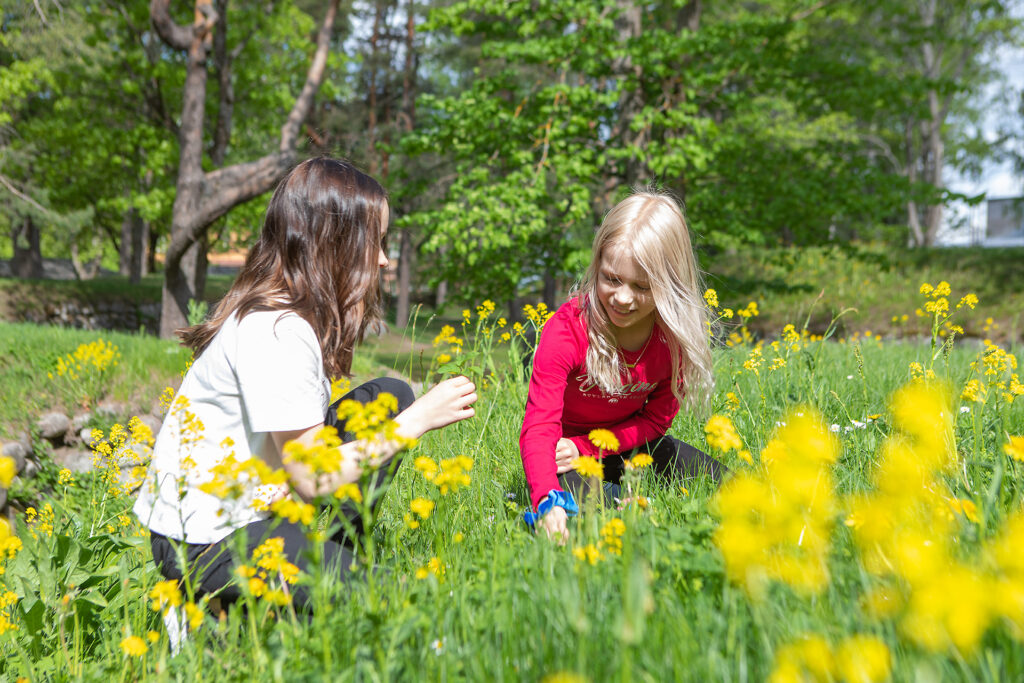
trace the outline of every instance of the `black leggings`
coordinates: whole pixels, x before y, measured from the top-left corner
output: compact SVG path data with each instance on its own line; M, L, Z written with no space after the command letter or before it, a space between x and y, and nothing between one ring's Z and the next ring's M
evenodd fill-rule
M236 547L244 548L243 562L249 558L256 547L269 538L280 537L284 542L284 556L306 573L312 568L311 543L303 526L285 520L272 517L246 525L220 541L210 544L191 544L173 540L151 531L151 546L155 563L165 579L181 581L184 577L178 563L176 545L182 545L192 581L198 596L210 593L226 604L237 600L240 594L235 578L237 562ZM352 399L365 403L375 400L384 391L397 397L399 413L409 407L415 399L412 389L403 381L392 378L377 378L354 389L330 406L325 417L325 424L336 427L345 443L354 440L354 435L342 431L344 425L337 422L336 409L341 400ZM321 567L344 582L352 578L351 568L356 560L353 541L344 527L323 543ZM367 490L379 491L372 503L375 512L383 498L383 492L400 461L400 452L388 465L371 473ZM341 506L341 513L357 533L363 530L364 521L357 507L349 502ZM293 604L299 609L308 609L311 599L305 586L293 586L292 590Z
M651 455L655 472L662 476L679 480L700 476L709 476L717 485L729 470L720 462L693 446L667 435L619 455L609 455L603 459L604 469L601 496L605 504L611 506L617 498L621 498L619 483L623 474L625 459L633 454L646 452ZM571 492L578 503L594 492L591 479L582 477L573 469L558 476L562 489Z

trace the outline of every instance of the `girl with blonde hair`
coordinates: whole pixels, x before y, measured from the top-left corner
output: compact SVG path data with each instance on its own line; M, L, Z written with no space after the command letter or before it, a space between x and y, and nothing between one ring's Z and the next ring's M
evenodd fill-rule
M603 496L610 503L619 496L618 484L626 459L636 452L650 453L655 471L666 476L689 477L704 473L718 482L726 471L724 466L696 448L666 434L681 406L705 412L714 387L708 330L708 312L701 295L700 276L686 221L677 203L667 194L647 189L633 193L608 212L595 236L591 263L572 297L546 322L536 351L519 446L535 513L527 516L554 538L567 539L566 518L577 510L576 499L589 494L588 480L573 470L579 456L604 456ZM593 445L587 435L598 427L612 433L611 448Z

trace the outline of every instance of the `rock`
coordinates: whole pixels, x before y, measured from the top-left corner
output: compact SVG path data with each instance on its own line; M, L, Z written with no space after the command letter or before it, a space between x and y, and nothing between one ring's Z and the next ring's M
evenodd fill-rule
M71 426L71 422L69 418L62 413L56 412L45 413L37 422L36 425L39 430L42 437L51 441L58 441L63 439L65 434Z
M93 446L92 429L91 427L83 427L79 433L79 437L83 445L90 448Z
M102 416L110 418L118 418L128 414L129 410L126 404L117 401L109 400L104 400L96 406L95 411L98 416Z
M13 459L15 463L15 469L17 473L22 472L25 467L28 454L28 450L19 442L11 442L4 445L2 449L2 455Z
M71 420L71 427L76 433L80 433L89 423L92 419L92 414L89 412L82 412L84 413L79 413L73 416Z
M38 474L39 466L33 459L27 459L25 466L20 476L26 479L32 479Z
M93 470L92 457L92 452L82 450L75 448L63 447L54 449L53 456L54 463L60 467L68 469L76 473L81 473L88 472Z
M3 510L6 505L8 496L7 489L0 487L0 510Z

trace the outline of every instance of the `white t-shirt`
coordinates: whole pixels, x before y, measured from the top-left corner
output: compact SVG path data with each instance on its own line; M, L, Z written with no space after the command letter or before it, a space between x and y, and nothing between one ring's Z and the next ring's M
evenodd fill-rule
M189 399L187 409L202 425L201 431L172 406L156 439L151 466L134 507L135 515L152 530L170 538L198 544L214 543L247 524L270 516L253 505L268 498L272 492L245 481L240 498L221 498L199 490L200 485L213 479L210 469L223 461L231 451L239 462L258 456L274 469L281 467L280 457L268 432L306 429L322 422L329 404L330 383L324 374L320 347L311 325L293 312L263 311L248 313L240 323L232 314L186 374L177 395Z

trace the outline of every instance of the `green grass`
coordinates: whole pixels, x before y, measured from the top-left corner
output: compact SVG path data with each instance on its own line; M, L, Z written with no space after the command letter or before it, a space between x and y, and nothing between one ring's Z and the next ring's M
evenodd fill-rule
M977 503L979 523L956 518L957 542L964 558L979 557L981 545L998 534L1009 515L1020 508L1024 469L1001 452L1008 434L1024 434L1024 398L1011 404L995 399L960 413L959 389L971 375L978 345L960 344L933 359L929 344L868 341L812 344L789 355L785 366L755 374L743 367L752 350L744 346L715 350L717 386L712 409L726 413L730 391L740 400L732 416L745 445L757 454L793 405L815 406L836 430L842 451L832 470L839 501L828 559L830 577L822 593L807 596L776 582L756 601L729 580L712 536L719 524L708 481L686 481L688 493L644 474L637 489L652 500L648 510L594 511L572 521L570 545L562 548L528 534L520 518L527 498L517 444L527 386L515 377L516 362L505 362L483 391L474 419L426 436L413 454L438 460L464 454L474 459L471 485L444 497L406 461L398 472L373 531L375 574L343 585L319 580L318 609L310 621L255 601L246 611L237 605L219 621L209 616L177 657L170 656L160 620L145 597L158 578L135 521L122 528L119 516L133 500L108 494L102 480L82 476L72 487L56 487L46 498L55 508L54 535L31 536L19 511L17 531L26 545L0 578L19 598L8 612L18 629L0 635L0 676L40 679L269 680L541 680L555 672L572 672L590 680L765 680L782 648L805 634L819 634L835 646L852 633L879 637L892 653L892 679L1013 681L1024 675L1024 649L1007 626L994 622L974 652L929 651L913 643L895 620L870 616L860 602L875 580L862 566L849 529L841 523L848 511L845 495L870 489L884 439L894 430L887 397L910 378L909 363L920 362L953 384L955 430L961 465L944 477L951 495ZM576 559L571 550L600 540L600 526L615 516L625 522L622 555L607 554L594 566ZM671 432L706 450L702 416L681 414ZM144 636L152 630L158 639L143 659L124 656L118 645L129 633ZM414 497L435 499L438 508L417 530L403 522ZM122 368L145 368L150 361L128 361L128 354L153 352L124 342ZM442 576L415 577L433 557L446 567ZM722 458L736 472L749 469L732 453ZM484 360L469 349L470 368ZM861 430L853 424L879 414Z

